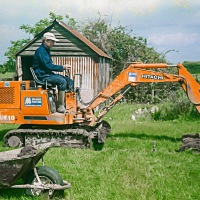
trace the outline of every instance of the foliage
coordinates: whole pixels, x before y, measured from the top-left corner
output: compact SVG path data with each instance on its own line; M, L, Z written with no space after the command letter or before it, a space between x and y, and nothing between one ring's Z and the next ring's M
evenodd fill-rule
M16 63L16 59L15 55L26 43L30 41L30 39L20 39L22 40L12 41L11 40L11 45L12 46L8 47L8 51L5 54L5 55L8 59L9 60L5 62L4 65L3 65L6 72L14 72L15 70Z
M6 70L4 65L0 65L0 74L5 74Z
M111 23L105 18L100 17L95 21L90 20L83 26L82 31L85 36L97 46L101 49L112 58L111 69L111 79L116 77L122 70L128 66L128 63L132 62L155 63L166 62L165 54L161 54L155 51L153 47L149 47L147 43L147 39L140 36L136 37L131 36L133 31L128 32L126 28L120 25L113 27ZM129 90L124 97L130 101L134 101L138 103L158 103L168 96L170 92L176 90L176 84L167 84L163 83L159 84L154 83L150 84L146 83L140 85ZM173 73L171 68L167 73Z
M51 12L50 11L49 18L42 19L34 24L35 25L24 25L24 24L20 26L20 29L26 32L27 33L32 35L35 36L46 28L51 24L53 20L57 19L59 20L63 20L63 17L60 15L56 15L55 13Z
M90 20L83 26L82 31L85 36L97 46L101 49L112 58L112 77L114 77L120 73L124 67L126 67L128 62L141 62L145 63L150 62L150 63L161 62L165 62L165 57L157 52L155 51L153 47L148 47L147 43L147 39L140 36L138 37L132 37L131 35L132 31L130 32L127 31L126 28L121 25L115 26L117 27L112 27L112 25L107 19L100 17L95 21Z
M153 114L152 115L153 119L156 120L172 120L179 119L183 120L187 119L199 119L200 117L200 116L194 105L191 103L185 93L181 90L178 91L172 95L170 95L166 102L162 104L161 103L160 109Z
M42 19L34 24L35 25L24 25L24 24L20 26L20 29L26 32L27 33L32 35L35 36L49 26L55 19L60 20L64 20L64 17L60 15L56 15L55 13L51 12L49 14L49 18ZM67 15L65 16L66 22L67 24L73 28L77 28L77 23L74 18L70 18L69 15Z
M174 92L180 88L180 84L179 86L177 83L141 83L134 87L129 88L131 89L123 96L130 102L149 104L150 103L159 103L164 102L167 98L168 100L169 96L173 95Z
M183 63L184 67L186 67L188 71L192 74L200 74L200 61L198 62L194 62L184 61Z

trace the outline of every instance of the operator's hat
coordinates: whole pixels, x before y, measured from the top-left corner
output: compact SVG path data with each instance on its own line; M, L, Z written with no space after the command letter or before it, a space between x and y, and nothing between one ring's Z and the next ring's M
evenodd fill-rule
M47 32L43 35L43 38L50 40L56 41L56 42L60 40L56 39L55 35L53 33Z

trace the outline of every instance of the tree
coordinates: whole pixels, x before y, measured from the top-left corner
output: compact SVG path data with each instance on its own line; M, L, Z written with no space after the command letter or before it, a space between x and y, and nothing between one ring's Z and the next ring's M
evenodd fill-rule
M107 20L99 15L99 18L95 21L88 21L82 28L82 32L84 36L85 36L92 42L106 53L112 58L112 76L115 77L123 69L125 64L129 62L141 62L145 63L149 62L153 63L158 62L166 62L164 55L159 53L155 51L153 47L148 47L147 43L147 39L140 36L138 37L132 37L131 35L132 31L128 32L125 27L119 25L115 27L112 27L111 23Z
M0 63L0 73L3 74L6 72L4 65L1 65Z
M55 13L51 12L49 14L49 18L46 18L37 22L33 25L32 26L30 25L24 25L24 24L20 26L20 30L21 29L27 33L32 35L34 36L41 32L42 31L49 26L52 22L53 21L56 19L61 21L64 20L64 17L60 15L56 15ZM65 15L66 23L67 24L71 27L75 29L77 29L78 28L77 23L74 18L70 18L69 15Z
M112 24L106 19L101 17L99 13L99 18L94 21L90 20L86 22L86 23L82 28L82 32L84 36L85 36L92 42L112 58L111 71L111 77L113 78L117 76L130 62L157 63L162 62L166 62L165 54L161 54L155 51L153 47L149 47L147 44L147 39L140 36L136 37L137 36L131 36L132 31L128 32L126 28L121 25L115 26L117 27L112 27ZM155 102L159 102L162 98L167 96L166 93L162 93L159 91L165 91L166 84L159 85L154 83L150 84L143 84L142 87L135 87L130 90L126 95L127 99L136 101L140 103ZM168 85L169 88L173 87L173 84Z
M5 54L5 55L8 59L8 61L7 61L3 64L5 71L10 72L11 72L15 71L16 59L15 55L26 43L30 41L29 37L28 39L23 39L15 41L11 41L11 45L12 46L8 47L8 51Z

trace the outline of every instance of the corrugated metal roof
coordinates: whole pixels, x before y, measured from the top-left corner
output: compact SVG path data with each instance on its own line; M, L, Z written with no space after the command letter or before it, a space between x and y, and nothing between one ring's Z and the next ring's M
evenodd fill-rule
M100 56L110 59L111 59L110 57L95 45L91 42L85 37L82 34L75 30L70 27L64 23L56 19L55 19L51 25L50 25L45 29L38 34L28 43L21 49L15 54L17 55L19 54L25 49L32 44L35 40L46 32L47 32L48 29L52 27L55 23L57 23L72 34L77 38L84 43L92 50Z

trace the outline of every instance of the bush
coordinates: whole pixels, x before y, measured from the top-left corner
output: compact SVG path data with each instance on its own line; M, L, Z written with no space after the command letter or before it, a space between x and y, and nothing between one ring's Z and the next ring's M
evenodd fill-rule
M192 74L199 74L200 72L200 62L199 61L197 62L193 62L185 61L183 62L184 68L185 66L187 70Z
M194 105L191 103L184 92L179 90L178 92L171 96L169 98L165 103L161 104L160 109L154 113L152 113L152 118L155 120L161 120L168 121L166 120L184 119L199 119L200 117L200 116Z

